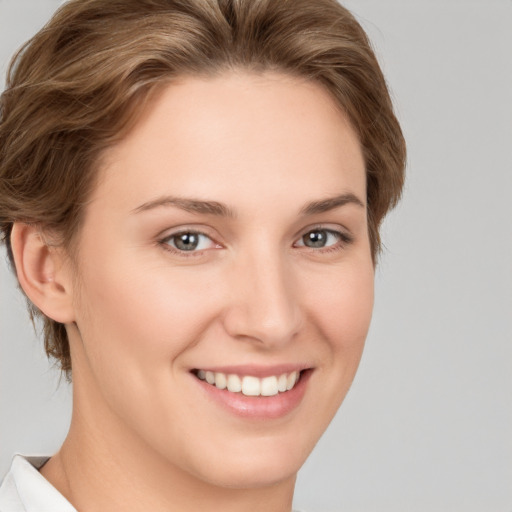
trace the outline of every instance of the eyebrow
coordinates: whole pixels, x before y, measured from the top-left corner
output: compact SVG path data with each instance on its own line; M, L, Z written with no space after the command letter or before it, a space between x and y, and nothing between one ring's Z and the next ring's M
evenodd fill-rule
M349 204L353 204L363 208L365 208L364 203L355 195L351 193L347 193L322 200L311 202L307 204L299 211L302 216L307 216L326 212L343 206Z
M138 213L164 206L173 206L189 212L233 218L236 217L235 212L225 204L215 201L197 200L199 199L177 197L173 196L165 196L145 203L133 210L133 213Z
M165 196L145 203L134 209L131 213L138 213L154 209L160 207L173 206L189 212L231 218L236 218L236 213L228 206L222 203L216 201L202 200L191 198L187 198L172 196ZM347 193L328 198L310 202L303 206L298 213L302 216L309 216L322 213L350 204L365 208L364 203L355 195L351 193Z

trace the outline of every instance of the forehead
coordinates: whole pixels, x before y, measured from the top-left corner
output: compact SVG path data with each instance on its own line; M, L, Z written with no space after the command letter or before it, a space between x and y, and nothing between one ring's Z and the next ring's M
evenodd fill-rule
M210 78L183 77L161 90L151 101L133 129L123 140L105 154L95 198L108 195L112 201L117 195L124 208L135 207L144 195L148 200L157 193L177 193L197 197L222 196L227 200L246 200L249 204L255 196L281 200L284 191L302 196L312 194L333 196L333 192L353 192L365 199L365 181L364 162L358 138L347 119L330 95L320 84L278 73L262 73L230 72Z

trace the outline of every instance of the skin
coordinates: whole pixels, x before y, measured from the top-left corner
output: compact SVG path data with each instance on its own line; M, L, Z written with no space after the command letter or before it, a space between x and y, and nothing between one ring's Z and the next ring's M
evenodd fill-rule
M75 258L72 262L63 249L50 247L34 227L17 223L12 235L20 281L27 294L47 315L66 324L71 345L74 401L70 432L60 451L42 468L42 473L79 511L195 511L214 508L229 511L265 510L290 512L296 474L336 412L350 386L360 359L372 312L374 271L367 230L365 168L358 137L326 91L317 84L275 73L251 74L239 71L205 79L184 77L163 90L152 102L128 137L105 154L97 186L86 209ZM284 417L264 421L238 417L204 396L190 369L247 364L265 366L284 363L301 364L313 369L300 405ZM139 208L167 195L221 202L234 211L234 218L187 211L171 205ZM205 233L200 250L190 257L170 251L171 235L184 228ZM316 214L300 215L303 205L348 193L359 200ZM350 237L350 243L331 233L324 247L306 247L304 234L328 229Z

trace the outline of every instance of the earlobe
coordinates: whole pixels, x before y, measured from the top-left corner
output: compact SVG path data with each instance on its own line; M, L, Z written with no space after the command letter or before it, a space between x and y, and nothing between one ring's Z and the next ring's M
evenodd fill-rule
M71 276L63 256L62 250L48 244L38 226L15 221L11 235L11 244L19 283L25 293L32 303L48 317L60 323L69 323L74 321L74 315L72 295L72 283Z

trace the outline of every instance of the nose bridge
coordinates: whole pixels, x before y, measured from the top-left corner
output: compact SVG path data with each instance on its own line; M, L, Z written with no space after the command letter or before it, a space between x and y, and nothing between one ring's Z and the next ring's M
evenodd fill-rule
M238 258L235 271L232 275L231 289L233 292L227 327L232 335L252 338L269 346L283 344L291 340L298 331L301 321L299 300L296 293L293 272L282 250L278 249L276 243L273 248L267 244L260 244L258 249L246 252Z

